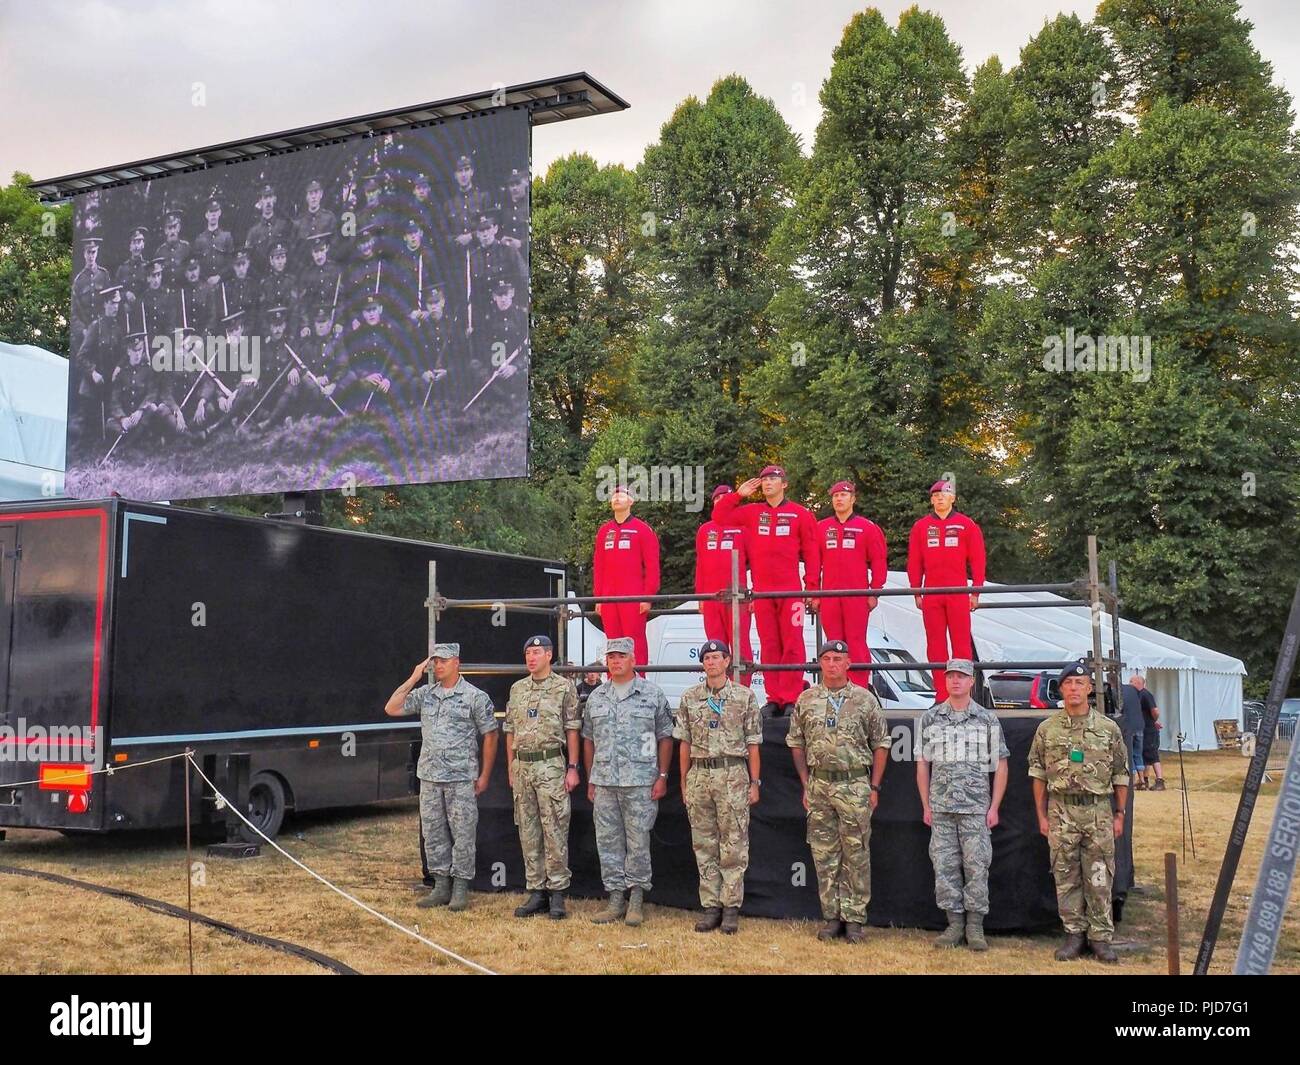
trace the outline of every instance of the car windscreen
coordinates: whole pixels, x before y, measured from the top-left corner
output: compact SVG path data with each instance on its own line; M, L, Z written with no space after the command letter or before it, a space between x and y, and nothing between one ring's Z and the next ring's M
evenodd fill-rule
M930 675L924 671L913 669L889 670L889 675L900 692L907 693L932 693L934 689ZM907 663L916 661L907 652L873 647L871 653L873 660L879 662L888 662Z

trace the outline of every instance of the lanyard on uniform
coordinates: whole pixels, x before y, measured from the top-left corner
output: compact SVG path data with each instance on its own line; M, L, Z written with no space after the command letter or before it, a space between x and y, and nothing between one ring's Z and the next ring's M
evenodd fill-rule
M1076 739L1073 733L1073 728L1071 725L1071 749L1069 753L1069 760L1073 763L1081 763L1085 760L1085 756L1083 746L1083 729L1081 729L1079 737ZM1084 726L1086 729L1086 718Z
M832 707L834 713L838 714L848 694L847 689L838 698L828 690L827 695L828 700Z
M715 699L713 695L709 694L706 698L709 706L713 713L720 716L724 713L725 700Z

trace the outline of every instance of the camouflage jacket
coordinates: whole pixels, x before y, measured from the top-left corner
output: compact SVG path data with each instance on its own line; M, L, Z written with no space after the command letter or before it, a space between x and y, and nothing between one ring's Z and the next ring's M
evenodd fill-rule
M627 696L621 700L616 697L612 682L606 681L589 696L584 710L582 736L594 742L594 756L590 782L596 785L626 787L653 785L658 778L657 741L673 736L672 714L664 692L654 683L639 677L634 680Z
M750 689L728 680L715 700L721 702L721 712L714 712L709 703L710 692L707 683L698 684L687 689L683 694L675 717L674 738L688 742L693 757L746 756L748 745L762 745L761 711L755 695Z
M999 760L1010 756L997 715L972 700L965 711L957 712L946 701L930 708L921 715L918 725L919 756L930 763L929 802L934 811L944 813L986 813L991 801L989 776L996 768Z
M884 714L876 697L866 688L850 683L835 694L821 684L804 691L800 696L791 715L786 742L790 748L804 748L809 768L840 770L870 768L874 750L891 745ZM844 701L836 708L834 698Z
M528 676L514 683L511 688L502 730L513 735L514 751L537 752L559 747L567 750L565 731L580 729L582 720L576 690L572 682L558 674L551 673L539 682Z
M1064 708L1052 714L1039 725L1031 745L1028 761L1028 772L1031 777L1044 780L1049 794L1063 793L1109 795L1115 785L1129 785L1128 754L1119 726L1094 709L1079 717L1070 717Z
M422 685L407 694L402 711L407 714L420 713L422 730L422 746L417 768L417 778L435 783L445 783L474 780L479 772L478 737L496 730L495 713L489 695L460 677L453 687L445 688L438 684Z

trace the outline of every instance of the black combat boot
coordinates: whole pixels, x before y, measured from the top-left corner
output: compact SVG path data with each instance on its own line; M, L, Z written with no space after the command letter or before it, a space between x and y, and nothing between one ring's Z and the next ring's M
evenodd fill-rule
M553 920L561 920L567 918L567 913L565 905L565 892L561 890L553 890L549 892L549 910L548 917Z
M817 933L818 940L825 942L832 941L838 938L844 934L844 922L837 918L826 920L822 927Z
M514 910L514 916L518 918L524 918L542 914L548 910L548 904L546 893L542 891L530 891L526 901Z
M1089 940L1089 948L1096 959L1100 962L1108 964L1117 964L1119 959L1111 943L1103 941L1093 941Z
M1061 947L1056 950L1054 956L1057 961L1070 961L1078 959L1081 955L1084 948L1085 938L1083 933L1067 933L1067 937Z
M855 922L846 922L845 929L845 937L848 942L853 944L857 944L865 941L866 937L863 924Z
M694 926L695 932L706 933L718 929L722 923L723 917L722 909L717 906L704 909L701 919Z
M722 913L721 928L721 932L728 935L734 934L738 931L739 923L739 907L724 907Z

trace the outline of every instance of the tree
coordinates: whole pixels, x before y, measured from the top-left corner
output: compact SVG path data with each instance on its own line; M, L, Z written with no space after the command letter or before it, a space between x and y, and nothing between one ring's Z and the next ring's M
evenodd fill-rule
M30 176L16 171L10 184L0 189L0 339L13 344L32 344L67 356L71 274L72 213L69 204L56 207L45 206L29 188Z
M993 478L1000 447L983 353L970 345L985 292L977 277L1001 166L1002 138L996 119L1005 82L996 63L983 67L977 78L979 106L970 109L960 53L938 18L912 8L891 28L875 9L855 16L846 28L820 96L824 113L795 205L774 237L774 253L786 271L771 310L780 330L777 351L756 382L756 391L775 413L780 452L800 483L820 492L845 474L857 481L864 509L887 529L894 566L902 565L909 526L924 508L929 484L943 474L956 475L963 508L978 514L990 531L994 557L1016 539L1008 491Z
M638 170L649 209L646 217L648 269L654 278L651 312L637 355L633 392L645 417L655 465L697 473L708 481L687 499L664 500L652 511L664 548L664 586L688 587L692 576L694 531L707 514L709 486L738 476L764 447L765 417L752 403L745 382L768 356L773 330L767 311L779 274L769 254L770 239L785 215L801 164L798 141L771 101L757 95L744 79L735 76L719 79L704 102L692 97L678 106Z
M531 263L532 297L532 399L533 463L543 478L551 469L578 473L592 438L622 404L621 385L628 374L645 296L645 282L641 272L639 194L636 176L621 166L600 166L583 153L557 160L533 187Z

